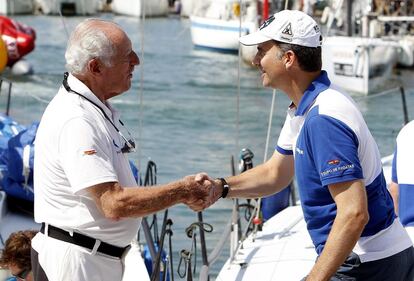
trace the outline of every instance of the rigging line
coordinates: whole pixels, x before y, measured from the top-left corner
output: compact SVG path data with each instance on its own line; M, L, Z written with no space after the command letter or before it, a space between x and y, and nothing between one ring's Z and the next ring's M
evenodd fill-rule
M358 102L364 100L365 100L382 96L395 93L396 92L400 90L400 87L395 87L381 92L364 96L357 97L353 97L354 100Z
M241 50L241 45L239 42L238 47L238 59L237 80L237 88L236 109L236 151L239 151L239 140L240 120L240 95L241 89L240 85L241 79L240 80L241 67L242 58L241 60L241 54L242 48ZM242 17L243 13L242 9L242 0L239 0L239 10L240 8L239 17L239 37L241 37L242 23Z
M274 112L274 107L276 94L276 90L274 89L273 88L272 101L269 115L268 126L266 141L264 155L263 163L265 163L267 160L268 149L270 137L271 130L272 124L272 120ZM255 216L256 219L260 219L259 218L261 207L261 202L262 198L260 197L257 202ZM253 234L253 238L257 232L258 228L258 224L255 224Z
M68 31L66 23L63 15L62 14L61 9L59 6L58 10L60 18L62 22L63 27L65 31L65 33L68 39L69 39L69 31ZM55 0L55 4L56 6L56 2Z
M238 47L238 57L237 80L237 84L236 107L236 151L239 151L239 127L240 119L240 95L241 89L240 85L241 79L240 80L241 64L241 45L239 42ZM236 249L239 240L238 233L238 199L233 199L232 217L231 221L232 221L232 234L230 238L230 259L233 260L233 254ZM238 5L239 3L239 37L241 37L242 19L242 15L244 11L242 9L242 0L239 0ZM207 275L208 273L208 264L207 267Z
M27 91L26 95L28 95L34 99L42 103L47 104L51 101L49 100L48 100L41 98L34 94L33 94L29 91Z
M143 103L144 87L143 88L144 82L144 61L145 63L144 56L145 52L144 45L145 40L144 42L145 37L144 33L145 29L146 9L145 10L146 5L142 5L141 21L138 21L140 24L139 28L140 32L140 39L141 51L140 66L141 64L140 71L140 79L138 95L139 97L139 113L138 136L138 140L139 144L137 149L138 155L138 170L141 170L141 153L142 155L141 147L142 139L143 115L143 111L144 107Z

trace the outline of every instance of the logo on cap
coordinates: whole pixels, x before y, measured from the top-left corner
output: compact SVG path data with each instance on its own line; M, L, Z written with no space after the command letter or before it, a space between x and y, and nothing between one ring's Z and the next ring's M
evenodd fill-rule
M289 23L284 29L282 32L282 34L288 35L291 36L293 35L291 25L291 23Z
M289 22L287 26L282 30L280 37L284 39L285 40L290 41L288 42L292 41L293 34L292 29L291 23Z
M272 16L271 16L265 21L263 23L259 28L261 30L266 27L273 21L274 21L275 18L273 14Z

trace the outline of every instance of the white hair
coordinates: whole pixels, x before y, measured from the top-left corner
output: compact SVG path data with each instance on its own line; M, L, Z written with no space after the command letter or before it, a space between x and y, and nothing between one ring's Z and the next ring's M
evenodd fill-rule
M111 22L98 19L88 19L77 25L77 26L70 36L65 54L66 64L66 69L73 74L84 74L86 69L87 64L92 58L97 58L107 66L111 66L111 59L115 51L111 41L102 29L97 28L93 23L100 22L109 23Z

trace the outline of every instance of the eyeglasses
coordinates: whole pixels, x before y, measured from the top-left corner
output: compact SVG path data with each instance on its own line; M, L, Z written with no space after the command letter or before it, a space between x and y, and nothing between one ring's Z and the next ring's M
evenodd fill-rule
M125 142L123 147L121 148L121 152L124 153L128 153L135 152L136 145L130 133L127 129L124 124L120 119L119 122L122 126L127 132L129 136L129 139L126 138L107 115L103 109L97 104L88 98L81 94L71 89L67 81L69 75L68 71L64 73L64 78L62 83L67 92L69 92L73 93L82 97L95 106L101 111L104 116L106 120L108 120Z
M118 130L117 130L118 134L122 137L125 142L123 147L121 148L121 152L124 153L128 153L135 152L136 145L130 133L121 120L119 120L120 123L127 132L129 136L129 139L128 139ZM116 127L114 128L118 129Z
M27 268L20 271L20 272L16 274L13 274L11 275L19 280L25 281L27 277L31 271L31 268Z

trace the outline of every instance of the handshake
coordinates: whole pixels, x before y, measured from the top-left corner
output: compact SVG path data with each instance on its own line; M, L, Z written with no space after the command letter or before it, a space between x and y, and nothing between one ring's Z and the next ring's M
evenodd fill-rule
M220 179L213 179L205 173L197 173L199 174L187 176L183 178L182 183L186 194L188 194L186 197L185 195L182 203L184 203L194 211L201 211L207 208L216 202L220 198L222 197L223 191L223 185Z

